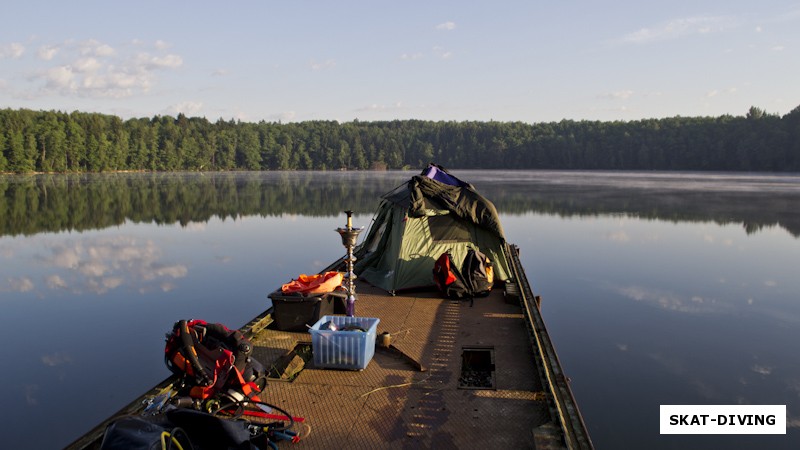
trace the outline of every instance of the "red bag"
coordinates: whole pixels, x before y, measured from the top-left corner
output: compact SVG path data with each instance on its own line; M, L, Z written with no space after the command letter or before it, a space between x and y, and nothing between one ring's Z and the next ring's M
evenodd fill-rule
M435 263L433 270L433 279L440 293L447 298L460 299L469 297L469 292L463 277L452 260L452 256L448 250L440 256Z

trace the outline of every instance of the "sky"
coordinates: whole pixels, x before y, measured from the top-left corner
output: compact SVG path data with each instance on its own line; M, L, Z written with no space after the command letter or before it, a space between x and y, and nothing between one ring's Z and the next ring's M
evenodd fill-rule
M96 112L128 118L184 114L191 117L258 122L418 120L555 122L565 120L629 121L652 118L745 115L751 105L782 116L800 105L800 1L753 0L590 1L436 1L200 1L5 1L0 11L0 108Z

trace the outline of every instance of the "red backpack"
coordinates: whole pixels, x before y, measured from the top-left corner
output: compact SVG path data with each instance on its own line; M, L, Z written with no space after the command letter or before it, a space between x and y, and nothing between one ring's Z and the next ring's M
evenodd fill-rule
M433 269L433 279L439 291L444 297L454 299L464 299L470 297L466 282L454 263L450 251L447 251L440 256L435 263Z

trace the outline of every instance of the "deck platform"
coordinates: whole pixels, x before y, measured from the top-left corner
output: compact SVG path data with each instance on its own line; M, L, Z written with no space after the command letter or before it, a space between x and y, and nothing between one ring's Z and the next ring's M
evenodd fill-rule
M315 369L312 361L292 382L271 381L261 395L262 399L306 420L311 429L310 436L302 441L303 447L311 449L350 448L535 448L534 430L551 422L547 398L539 377L524 316L520 306L505 303L502 289L494 289L490 296L470 302L443 299L435 292L419 292L393 296L371 286L359 284L357 288L356 317L379 317L378 335L387 331L391 336L391 347L376 346L376 353L366 369L359 371ZM459 388L462 368L462 354L465 348L492 350L495 367L493 389ZM310 333L283 332L267 328L253 337L255 357L267 367L302 342L312 342Z

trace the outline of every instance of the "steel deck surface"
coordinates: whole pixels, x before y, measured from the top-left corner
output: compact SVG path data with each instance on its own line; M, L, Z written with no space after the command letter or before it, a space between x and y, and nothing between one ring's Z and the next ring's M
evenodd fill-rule
M525 319L520 306L506 303L501 289L494 289L490 296L469 302L443 299L435 292L416 292L394 296L360 282L357 287L356 317L379 317L377 333L390 332L392 348L377 345L374 357L364 370L315 369L312 362L292 381L271 381L260 396L263 400L304 419L311 432L298 445L308 449L355 448L537 448L558 448L541 439L550 427L557 428L542 384ZM268 367L301 342L311 342L311 333L287 332L266 328L253 337L254 357ZM495 367L494 387L489 389L459 388L464 348L492 349Z

